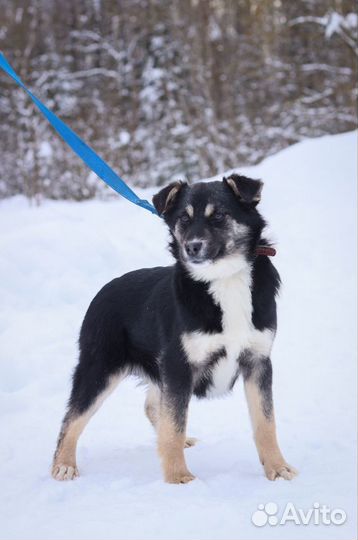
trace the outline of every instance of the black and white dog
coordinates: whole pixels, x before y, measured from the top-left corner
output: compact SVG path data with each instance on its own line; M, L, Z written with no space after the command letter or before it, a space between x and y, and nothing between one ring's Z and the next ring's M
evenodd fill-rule
M73 377L73 387L54 458L52 473L57 480L71 479L77 476L76 449L78 438L88 421L119 382L129 374L138 375L149 384L144 410L157 432L159 449L165 480L171 483L185 483L195 479L186 466L184 448L194 444L196 439L186 438L188 406L192 395L202 398L224 394L232 389L240 373L242 374L259 457L270 480L280 477L290 479L297 473L284 459L277 444L272 397L272 370L270 354L276 330L276 297L280 282L279 275L267 256L257 254L258 245L269 245L261 236L265 223L256 207L260 199L262 182L237 175L233 175L221 182L199 183L191 186L181 182L170 184L153 197L153 204L168 226L171 234L170 248L176 260L173 266L133 271L108 283L93 300L85 316L80 334L80 358Z

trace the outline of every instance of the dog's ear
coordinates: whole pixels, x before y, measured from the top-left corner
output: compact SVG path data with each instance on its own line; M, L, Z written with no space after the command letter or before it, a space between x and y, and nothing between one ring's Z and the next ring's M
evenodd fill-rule
M170 184L161 190L155 195L154 195L152 200L153 204L157 211L160 216L166 213L169 209L173 207L177 195L184 185L187 185L187 183L182 181L178 181Z
M260 201L261 197L261 193L263 186L263 182L259 180L254 180L241 175L233 174L230 177L226 178L224 176L223 180L232 190L241 202L248 204L255 205Z

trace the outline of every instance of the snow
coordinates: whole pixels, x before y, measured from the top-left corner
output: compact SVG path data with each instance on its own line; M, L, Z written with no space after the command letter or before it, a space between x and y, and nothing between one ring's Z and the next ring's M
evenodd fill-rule
M125 130L123 130L119 132L119 142L122 147L123 144L123 146L127 145L130 141L130 139L131 137L129 132Z
M340 14L336 12L332 12L328 17L328 19L326 25L325 35L328 39L329 38L335 33L340 31L343 24L345 18Z
M0 334L1 346L0 371L1 422L0 455L0 539L157 540L200 539L204 540L287 539L345 539L354 537L356 505L356 466L355 433L357 404L355 391L356 371L356 172L357 136L356 132L304 141L243 172L265 180L262 211L270 223L279 250L275 262L285 283L279 302L279 329L273 352L275 405L280 443L287 461L299 469L301 474L293 481L269 482L264 476L255 451L241 382L226 399L192 402L188 433L201 439L196 447L186 450L189 467L199 478L187 485L166 485L162 480L152 429L143 413L144 389L128 378L94 417L79 442L78 460L81 478L69 483L56 483L49 475L51 458L69 390L71 373L77 359L76 342L82 317L92 297L105 282L131 269L166 264L171 260L166 248L167 233L161 220L123 200L78 202L46 202L39 207L30 207L24 198L18 197L0 202ZM347 521L342 525L267 525L259 529L251 523L251 516L261 503L276 502L281 514L288 501L306 512L316 502L346 511ZM143 190L140 194L148 198L153 191Z
M51 146L49 142L47 141L42 141L39 146L39 151L38 153L39 157L44 158L51 158L53 154L53 151Z
M358 17L356 13L349 13L343 16L339 13L333 11L325 17L326 21L326 26L325 35L328 39L335 33L340 33L344 29L356 29L358 25Z

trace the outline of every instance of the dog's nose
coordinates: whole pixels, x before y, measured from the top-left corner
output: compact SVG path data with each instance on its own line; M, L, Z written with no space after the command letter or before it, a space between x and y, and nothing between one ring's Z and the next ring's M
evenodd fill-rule
M198 255L202 249L203 245L203 242L198 240L191 240L193 241L188 241L185 243L185 247L186 251L189 256L193 257Z

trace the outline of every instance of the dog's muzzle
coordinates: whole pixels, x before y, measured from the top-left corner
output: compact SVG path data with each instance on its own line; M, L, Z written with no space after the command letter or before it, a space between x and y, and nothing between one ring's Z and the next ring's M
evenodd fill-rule
M206 256L206 240L195 239L191 240L185 242L184 247L185 254L189 262L195 263L199 263L204 261Z

